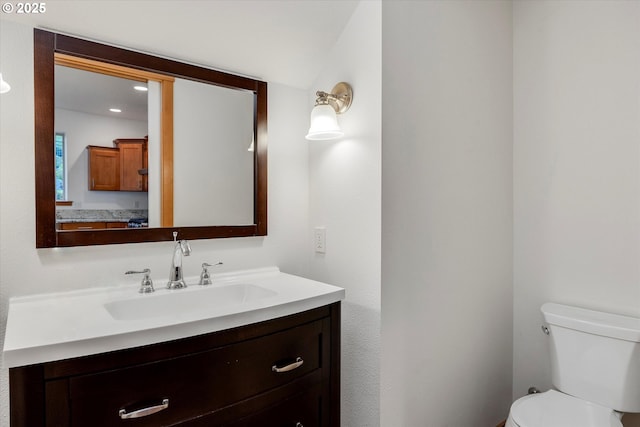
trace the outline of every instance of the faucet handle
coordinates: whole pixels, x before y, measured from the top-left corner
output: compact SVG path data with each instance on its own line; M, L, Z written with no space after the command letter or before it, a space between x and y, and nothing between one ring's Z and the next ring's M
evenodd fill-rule
M185 256L189 256L191 253L191 248L189 242L186 240L180 240L178 242L183 255Z
M127 274L144 274L139 291L139 293L150 293L154 292L153 282L150 277L151 270L147 268L141 271L135 271L131 270L124 273Z
M224 264L221 262L219 262L213 265L206 262L202 264L202 272L201 272L199 285L210 285L213 283L212 282L209 271L208 272L208 267L220 265Z

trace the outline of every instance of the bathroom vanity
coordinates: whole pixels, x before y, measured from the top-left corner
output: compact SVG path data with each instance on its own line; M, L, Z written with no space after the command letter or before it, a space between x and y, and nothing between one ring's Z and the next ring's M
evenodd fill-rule
M150 295L137 294L135 287L127 286L116 289L77 292L63 295L20 298L11 301L4 358L10 377L11 427L62 426L281 426L286 427L339 426L340 301L344 296L343 289L279 272L276 268L215 278L210 288L191 285L185 290L159 290ZM177 311L191 298L195 309L181 316L153 312L176 296ZM49 316L58 309L62 317L42 325L44 331L29 332L40 316ZM76 326L57 333L53 332L72 318L76 318ZM66 316L61 313L70 310L70 303L78 307L76 312ZM219 305L212 299L214 295L224 300ZM38 315L46 305L52 308ZM211 304L194 303L209 299ZM74 317L83 313L88 317Z

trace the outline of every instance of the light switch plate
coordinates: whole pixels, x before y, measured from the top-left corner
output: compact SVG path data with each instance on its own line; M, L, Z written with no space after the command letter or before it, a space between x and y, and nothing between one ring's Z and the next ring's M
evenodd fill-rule
M314 230L314 248L316 253L326 253L326 227L316 227Z

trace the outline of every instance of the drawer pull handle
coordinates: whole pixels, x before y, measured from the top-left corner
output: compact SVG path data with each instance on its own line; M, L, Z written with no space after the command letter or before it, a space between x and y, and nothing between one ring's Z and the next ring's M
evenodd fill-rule
M128 414L124 408L119 411L119 415L121 419L130 419L139 418L154 414L158 412L168 408L169 404L169 399L163 399L161 404L141 409L129 413Z
M274 365L272 366L272 370L273 372L282 373L287 372L295 369L303 365L304 361L301 357L297 357L295 361L295 362L292 363L288 365L281 367L276 366L278 365Z

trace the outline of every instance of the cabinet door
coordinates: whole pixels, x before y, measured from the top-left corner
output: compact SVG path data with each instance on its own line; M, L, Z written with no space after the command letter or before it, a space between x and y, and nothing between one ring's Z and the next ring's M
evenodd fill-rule
M118 145L120 152L120 191L143 191L143 177L140 175L139 170L143 169L144 164L143 159L143 148L141 143L120 143Z
M120 188L120 162L119 151L115 148L88 146L89 158L89 190L96 191L118 191Z

